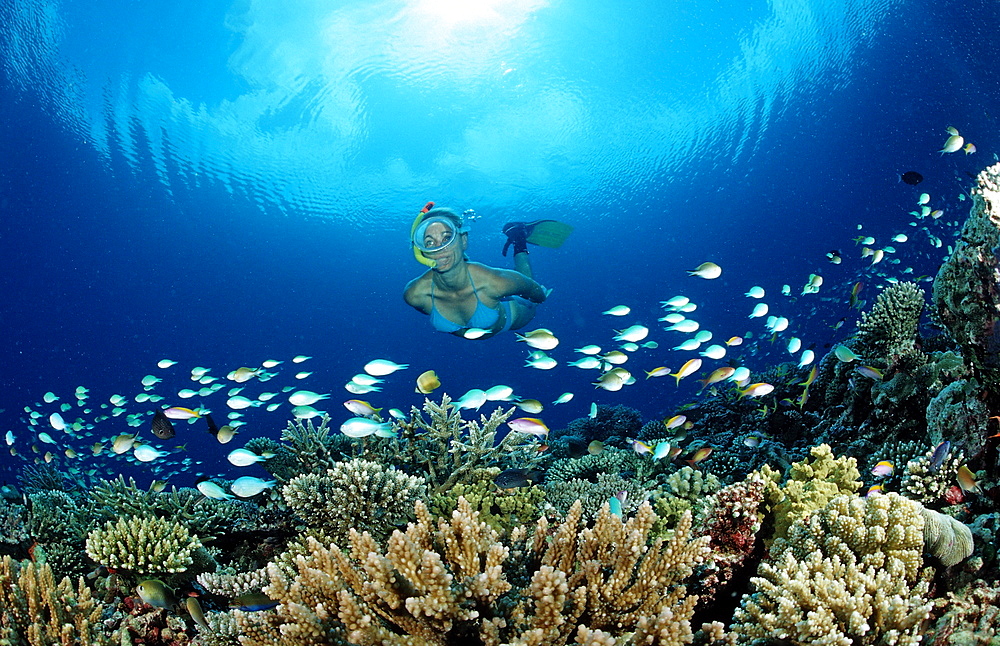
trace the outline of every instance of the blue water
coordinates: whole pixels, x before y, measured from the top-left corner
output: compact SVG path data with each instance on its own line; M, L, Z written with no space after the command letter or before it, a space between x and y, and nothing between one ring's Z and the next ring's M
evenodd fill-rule
M660 301L682 293L700 306L690 316L721 339L753 333L726 358L757 371L794 358L783 351L789 337L798 336L819 355L851 333L859 311L846 307L850 286L860 280L869 303L888 280L934 274L969 206L958 198L979 169L997 160L999 4L985 1L815 0L611 4L593 1L445 2L244 2L2 2L0 6L0 303L1 429L17 435L18 456L0 455L4 479L12 480L34 441L25 406L46 416L85 385L96 402L137 394L147 373L166 379L153 390L172 404L201 403L225 418L225 396L179 401L172 394L191 386L190 367L210 367L215 376L271 358L285 361L275 382L332 394L327 408L335 420L346 418L344 385L371 358L411 364L364 400L406 410L423 399L412 391L416 374L435 368L450 395L503 383L546 404L567 390L576 398L541 415L553 429L587 413L591 402L634 405L648 420L667 415L696 395L694 380L644 379L643 371L664 365L675 369L694 354L669 350L686 336L662 330ZM427 319L402 303L402 287L423 269L411 257L406 234L417 210L428 200L481 214L470 235L472 259L503 267L501 225L508 220L560 219L577 228L562 249L532 249L534 275L554 292L531 325L551 328L561 340L551 372L524 368L525 348L512 334L476 343L433 332ZM638 350L627 365L639 382L614 393L593 388L594 374L565 365L583 344L613 347L613 329L646 324L660 348ZM200 425L178 434L204 463L185 466L186 475L235 472ZM792 322L773 342L743 292L763 285L773 312ZM288 418L287 405L272 414L253 408L235 445L256 435L276 436ZM859 234L897 248L878 266L860 257ZM950 125L976 144L977 153L939 155ZM78 448L129 430L123 416L101 421ZM909 226L920 192L946 215ZM685 273L707 259L723 266L723 277L707 282ZM810 272L825 278L820 294L799 296ZM619 321L600 312L622 303L633 312ZM898 181L910 169L925 175L919 187ZM823 255L836 248L844 263L832 266ZM288 363L298 353L314 357L299 367ZM61 397L55 406L41 402L48 390ZM165 357L179 363L166 371L155 367ZM314 373L300 382L291 378L299 368ZM928 232L945 241L940 249L929 244ZM132 402L129 414L154 410ZM251 383L244 395L272 388ZM139 468L150 479L161 466ZM889 243L901 231L909 242Z

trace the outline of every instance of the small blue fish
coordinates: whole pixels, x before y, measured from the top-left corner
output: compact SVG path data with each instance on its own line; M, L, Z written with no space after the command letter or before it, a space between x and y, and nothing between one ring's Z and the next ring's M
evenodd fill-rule
M950 451L950 441L945 440L936 446L932 454L929 469L932 472L936 471L943 463L947 457Z

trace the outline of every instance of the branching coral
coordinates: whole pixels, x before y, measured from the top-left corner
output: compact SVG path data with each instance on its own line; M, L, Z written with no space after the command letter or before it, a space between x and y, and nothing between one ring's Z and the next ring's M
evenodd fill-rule
M447 492L433 497L430 506L431 512L437 516L449 517L457 506L459 497L463 498L479 513L481 519L504 536L508 536L513 529L520 526L534 523L541 515L541 503L546 497L546 490L536 485L505 491L499 489L493 482L493 478L501 472L498 468L478 470L483 476L470 484L459 483Z
M767 479L767 499L773 507L775 530L772 541L782 541L786 536L789 528L796 521L806 517L814 511L823 507L834 497L846 493L855 493L862 485L856 461L853 457L834 458L830 445L823 444L811 449L810 453L814 459L793 463L786 483L779 488L777 482L781 476L765 465L761 471Z
M30 561L18 562L5 555L0 562L0 644L7 646L99 646L116 643L118 639L105 639L99 621L102 609L92 596L81 577L75 588L67 576L57 583L47 563L39 565Z
M126 482L123 476L113 480L105 481L91 490L91 496L97 505L92 511L98 518L111 520L121 516L159 516L180 522L206 542L225 531L229 530L246 515L247 509L241 501L226 501L207 498L195 489L185 488L162 492L146 491L139 489L131 478Z
M928 600L929 570L921 571L923 544L923 518L920 505L895 494L868 497L838 496L811 517L800 519L791 527L786 547L775 554L775 560L761 563L753 582L757 591L744 597L742 607L736 610L733 631L740 641L778 640L791 644L919 644L921 623L929 616L931 604Z
M871 310L863 313L858 328L858 352L868 362L883 361L891 365L903 365L909 369L921 364L926 360L916 345L918 325L924 305L925 296L922 290L913 283L903 282L888 286L878 297Z
M646 543L655 515L648 504L641 506L634 517L624 523L605 508L592 528L580 528L581 506L577 504L551 535L546 520L539 521L532 539L518 531L510 540L522 557L508 568L522 563L531 571L517 576L529 582L516 594L504 568L511 550L462 498L450 521L440 520L436 526L423 503L415 504L416 522L391 537L384 553L370 535L351 531L349 555L310 539L308 554L297 557L295 577L287 576L277 566L269 566L270 585L264 591L281 603L273 616L235 612L244 646L337 643L348 642L359 645L484 643L488 646L566 644L576 635L577 643L608 643L609 637L634 631L630 643L679 644L691 641L690 617L696 600L679 584L706 555L708 538L689 540L691 517L685 515L671 539Z
M378 540L382 540L411 517L410 512L416 499L424 495L424 478L412 476L367 460L355 459L337 464L323 475L305 474L294 478L282 488L282 496L291 509L310 526L322 530L339 543L343 543L349 528L356 527L373 534Z
M133 517L121 517L116 521L109 521L101 528L92 530L87 537L86 546L87 555L96 562L109 567L131 571L143 576L186 571L193 562L193 553L202 546L197 536L190 534L185 526L175 521L157 518Z
M460 482L472 482L477 470L486 467L530 467L538 462L537 444L529 434L510 432L501 440L497 441L498 428L515 412L513 408L506 411L495 409L488 418L482 414L479 421L462 419L459 408L451 404L450 396L444 394L440 404L425 399L422 412L414 407L409 420L393 424L399 436L385 446L386 459L409 473L418 473L426 477L431 496L441 494ZM423 412L429 416L430 422L424 419Z
M338 439L330 435L329 427L330 417L324 415L319 426L315 426L310 418L304 422L300 420L289 421L286 428L282 431L281 440L289 445L287 449L283 447L276 455L278 461L272 474L283 479L289 479L298 473L313 473L318 475L323 473L345 457ZM285 454L290 451L291 456Z

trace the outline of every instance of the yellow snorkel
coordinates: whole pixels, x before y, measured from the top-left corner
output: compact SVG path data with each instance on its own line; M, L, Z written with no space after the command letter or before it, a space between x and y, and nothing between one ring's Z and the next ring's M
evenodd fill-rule
M411 227L410 237L411 241L411 245L415 259L419 262L433 269L437 264L435 260L429 258L412 243L413 236L424 217L424 215L434 207L434 202L428 202L421 210L418 214Z

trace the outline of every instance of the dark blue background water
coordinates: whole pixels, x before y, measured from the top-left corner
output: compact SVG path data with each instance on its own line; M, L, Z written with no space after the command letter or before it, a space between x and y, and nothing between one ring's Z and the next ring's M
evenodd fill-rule
M369 109L363 145L329 185L309 193L310 175L236 158L229 191L221 168L206 168L203 181L193 180L191 138L177 133L176 155L159 165L142 127L131 142L100 144L57 108L69 102L50 86L26 84L18 67L5 63L0 78L0 301L1 431L14 430L22 454L32 458L23 407L53 411L39 402L47 390L70 402L76 385L89 387L95 399L139 393L146 373L169 378L155 390L165 395L193 385L185 376L192 366L211 367L216 375L269 358L285 360L281 382L329 394L333 419L346 418L344 383L374 357L412 365L389 379L384 392L360 397L380 406L407 408L423 400L413 392L413 378L434 368L451 395L503 383L546 404L566 390L577 394L569 405L546 408L541 416L554 429L587 412L591 402L634 405L649 419L670 414L698 389L692 380L643 379L643 372L664 364L674 369L693 354L670 351L685 335L661 331L659 301L684 293L700 306L692 316L720 340L752 330L758 337L729 355L758 371L790 357L782 349L793 334L818 352L851 333L856 313L845 306L850 285L861 279L870 302L888 277L933 274L947 248L935 249L909 223L921 191L947 212L938 222L920 221L948 244L970 203L956 200L980 168L996 161L1000 8L995 2L885 2L876 23L844 29L850 46L828 45L811 58L843 57L781 77L782 59L768 59L746 79L761 81L758 116L744 144L692 117L696 129L682 142L650 129L647 140L627 123L644 121L662 95L695 106L712 92L711 78L735 58L772 6L759 3L676 14L650 2L625 18L606 8L566 2L548 10L546 47L525 53L521 63L572 77L583 100L627 106L631 91L639 97L634 113L610 112L587 133L621 146L604 156L590 148L575 159L572 144L545 156L545 178L457 163L455 175L383 185L377 194L351 184L351 173L366 174L379 158L404 157L412 168L435 164L434 147L461 137L463 100L477 106L487 88L468 96L408 93L376 74L364 86ZM480 213L471 233L471 258L502 267L500 226L507 220L562 219L577 229L561 250L532 250L536 278L555 290L534 321L562 339L551 372L523 368L526 349L511 336L473 343L432 332L427 320L401 302L402 286L422 270L411 257L405 237L415 211L428 200ZM177 35L175 50L144 50L140 32L109 41L74 42L59 55L82 67L120 47L136 78L154 62L179 95L212 91L237 96L245 87L225 71L186 67L193 48L210 46L228 54L240 47L231 30L206 31L189 44L167 7L150 7L134 20ZM575 347L594 342L611 349L613 330L634 323L649 325L660 348L636 352L627 365L640 382L611 394L589 385L597 374L567 366ZM224 453L257 434L276 436L288 415L255 409L238 441L223 450L197 426L180 432L207 462L188 471L231 472ZM859 223L884 246L893 234L907 232L911 242L895 245L900 264L871 266L853 242ZM791 319L791 328L772 345L742 292L763 285L773 312ZM939 156L948 125L958 127L979 152ZM821 294L789 299L777 295L786 282L797 296L811 271L826 278ZM67 42L86 38L81 7L68 4ZM684 273L707 259L724 267L721 279L705 282ZM800 2L791 8L817 19L836 14L830 3ZM297 383L287 360L298 353L315 357L300 367L315 374ZM95 432L105 438L128 429L122 418L102 422ZM899 172L916 169L927 179L915 188L899 181ZM616 320L600 312L618 303L632 306L632 315ZM221 22L227 7L210 4L204 25ZM823 256L830 249L841 249L845 263L834 267ZM745 100L720 120L754 113ZM21 461L3 452L4 480ZM224 417L222 393L203 403ZM87 13L108 34L114 21ZM166 372L154 366L163 357L180 363ZM4 0L5 18L22 10ZM849 323L835 332L829 326L845 315ZM687 71L683 52L702 65ZM252 383L245 394L275 389ZM132 403L129 413L152 409Z

